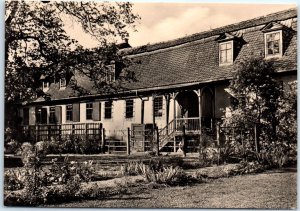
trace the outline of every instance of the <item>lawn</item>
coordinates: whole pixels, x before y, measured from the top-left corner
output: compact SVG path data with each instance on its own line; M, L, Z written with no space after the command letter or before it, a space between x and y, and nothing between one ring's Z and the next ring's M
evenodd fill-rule
M83 207L128 208L254 208L287 209L296 208L297 189L296 182L296 172L276 172L272 171L254 175L248 175L217 179L208 181L206 183L196 184L192 186L178 187L168 187L156 189L137 187L128 189L128 193L110 197L105 199L91 200L55 205L51 205L51 207L57 206L62 207Z

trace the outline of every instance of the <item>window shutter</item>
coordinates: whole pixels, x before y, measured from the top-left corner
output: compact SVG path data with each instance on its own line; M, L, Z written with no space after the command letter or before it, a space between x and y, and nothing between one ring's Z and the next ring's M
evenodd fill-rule
M47 124L47 109L46 108L42 108L41 111L41 123L43 124Z
M100 121L101 119L101 103L99 102L94 102L93 105L93 120L96 121Z
M76 122L80 122L80 104L79 103L77 104L73 104L73 121Z
M63 123L62 122L62 107L60 106L56 106L55 109L55 122L59 124Z

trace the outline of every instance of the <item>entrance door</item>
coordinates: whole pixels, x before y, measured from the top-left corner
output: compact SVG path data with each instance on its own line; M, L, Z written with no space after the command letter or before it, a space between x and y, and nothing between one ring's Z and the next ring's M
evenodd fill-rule
M145 130L145 125L143 124L132 124L132 128L131 141L132 141L131 145L133 150L137 152L144 152L145 134L144 136Z

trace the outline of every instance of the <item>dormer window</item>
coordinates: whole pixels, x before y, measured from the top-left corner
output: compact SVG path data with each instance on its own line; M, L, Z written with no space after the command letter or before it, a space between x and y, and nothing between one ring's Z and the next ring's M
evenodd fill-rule
M42 87L44 92L49 90L49 82L47 81L43 81L42 83Z
M241 47L242 43L242 38L231 34L232 33L223 33L216 39L219 43L219 65L229 65L233 64L234 60L238 53Z
M60 78L59 84L60 82L60 88L65 88L66 86L66 80L64 77Z
M273 32L265 33L265 56L267 57L271 57L282 56L282 31L275 31L277 32Z
M108 83L115 81L115 63L113 62L111 62L111 64L106 66L106 69L104 75L104 80Z
M278 23L273 22L266 25L266 26L262 28L262 32L264 32L265 48L265 56L266 58L281 57L283 54L283 45L282 38L284 26Z
M220 43L219 46L219 61L220 65L227 64L232 64L233 62L233 41L227 41L229 42Z

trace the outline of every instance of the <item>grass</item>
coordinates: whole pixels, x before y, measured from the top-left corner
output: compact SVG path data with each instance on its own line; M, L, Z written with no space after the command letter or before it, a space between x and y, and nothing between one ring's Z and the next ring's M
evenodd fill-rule
M236 176L229 178L216 179L204 184L195 184L194 186L178 187L169 187L154 189L142 187L132 189L128 189L127 194L116 195L109 198L96 200L84 201L54 205L61 207L90 207L123 208L258 208L262 209L266 208L275 209L279 208L284 209L296 208L296 179L297 177L295 172L270 172L253 175Z

